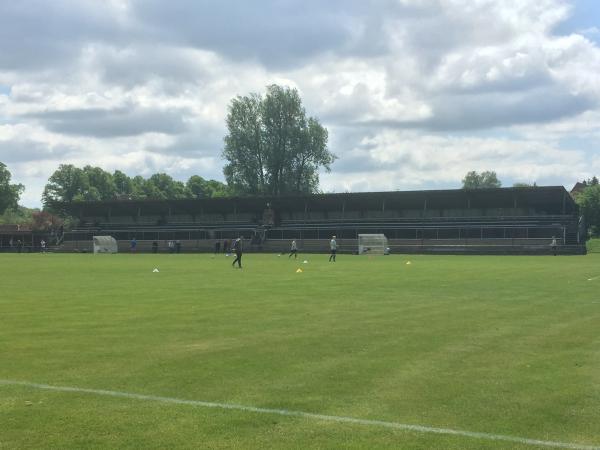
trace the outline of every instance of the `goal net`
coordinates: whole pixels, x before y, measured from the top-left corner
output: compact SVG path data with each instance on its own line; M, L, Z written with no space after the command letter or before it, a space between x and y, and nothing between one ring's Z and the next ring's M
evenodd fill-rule
M388 240L384 234L358 234L358 254L366 254L383 255L388 253Z
M117 241L111 236L93 236L93 250L94 254L101 253L117 253L118 251Z

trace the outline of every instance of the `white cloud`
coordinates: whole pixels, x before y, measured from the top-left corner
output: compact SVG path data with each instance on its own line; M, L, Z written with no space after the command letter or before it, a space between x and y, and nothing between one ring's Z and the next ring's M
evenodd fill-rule
M533 140L465 137L446 137L435 135L420 135L410 132L389 130L378 134L373 138L366 138L355 148L349 151L350 163L340 172L321 175L325 191L339 191L354 190L359 186L367 190L386 190L421 189L427 187L459 188L466 172L472 170L480 171L495 170L505 186L517 182L544 182L554 184L559 180L575 180L588 171L590 162L584 151L563 150L555 146ZM595 163L599 170L600 158L596 158Z
M579 30L578 34L580 34L586 36L594 37L600 35L600 28L596 27L597 26L594 26Z

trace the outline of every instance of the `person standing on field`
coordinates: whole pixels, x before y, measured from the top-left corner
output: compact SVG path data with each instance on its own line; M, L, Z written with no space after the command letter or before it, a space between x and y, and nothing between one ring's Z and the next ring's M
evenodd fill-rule
M40 242L41 251L42 253L46 253L46 242L43 238Z
M557 241L555 236L553 236L552 238L551 245L550 243L551 247L554 257L555 256L557 255Z
M232 245L232 249L235 253L236 257L233 261L232 263L232 267L234 267L236 262L238 263L238 268L240 269L242 268L241 263L243 249L242 248L242 241L241 236L234 241Z
M135 253L137 248L137 241L135 237L133 237L130 243L130 249L131 253Z
M297 244L294 238L291 243L291 248L290 253L288 257L289 259L293 254L296 260L297 258Z
M334 262L336 261L337 245L336 238L335 234L330 241L330 253L329 262L333 261Z

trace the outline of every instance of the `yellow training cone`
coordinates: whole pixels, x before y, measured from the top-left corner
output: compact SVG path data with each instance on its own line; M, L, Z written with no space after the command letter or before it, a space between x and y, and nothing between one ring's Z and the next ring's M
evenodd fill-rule
M411 265L412 264L411 261L407 261L406 263L407 265Z
M299 267L296 271L296 273L301 273L304 271L300 268Z

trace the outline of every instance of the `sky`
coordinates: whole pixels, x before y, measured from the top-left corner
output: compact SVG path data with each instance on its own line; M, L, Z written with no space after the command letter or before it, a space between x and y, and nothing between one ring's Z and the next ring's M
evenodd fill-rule
M308 115L317 117L329 132L329 149L338 156L329 173L321 173L321 190L331 192L459 188L466 172L494 170L505 187L517 182L571 186L577 181L600 174L600 2L596 0L279 0L161 0L0 0L0 161L7 165L15 181L27 186L20 203L31 207L40 206L43 187L59 164L92 165L111 171L119 169L132 176L165 172L182 181L195 174L224 181L222 153L228 104L234 96L265 92L265 86L275 83L298 89Z

